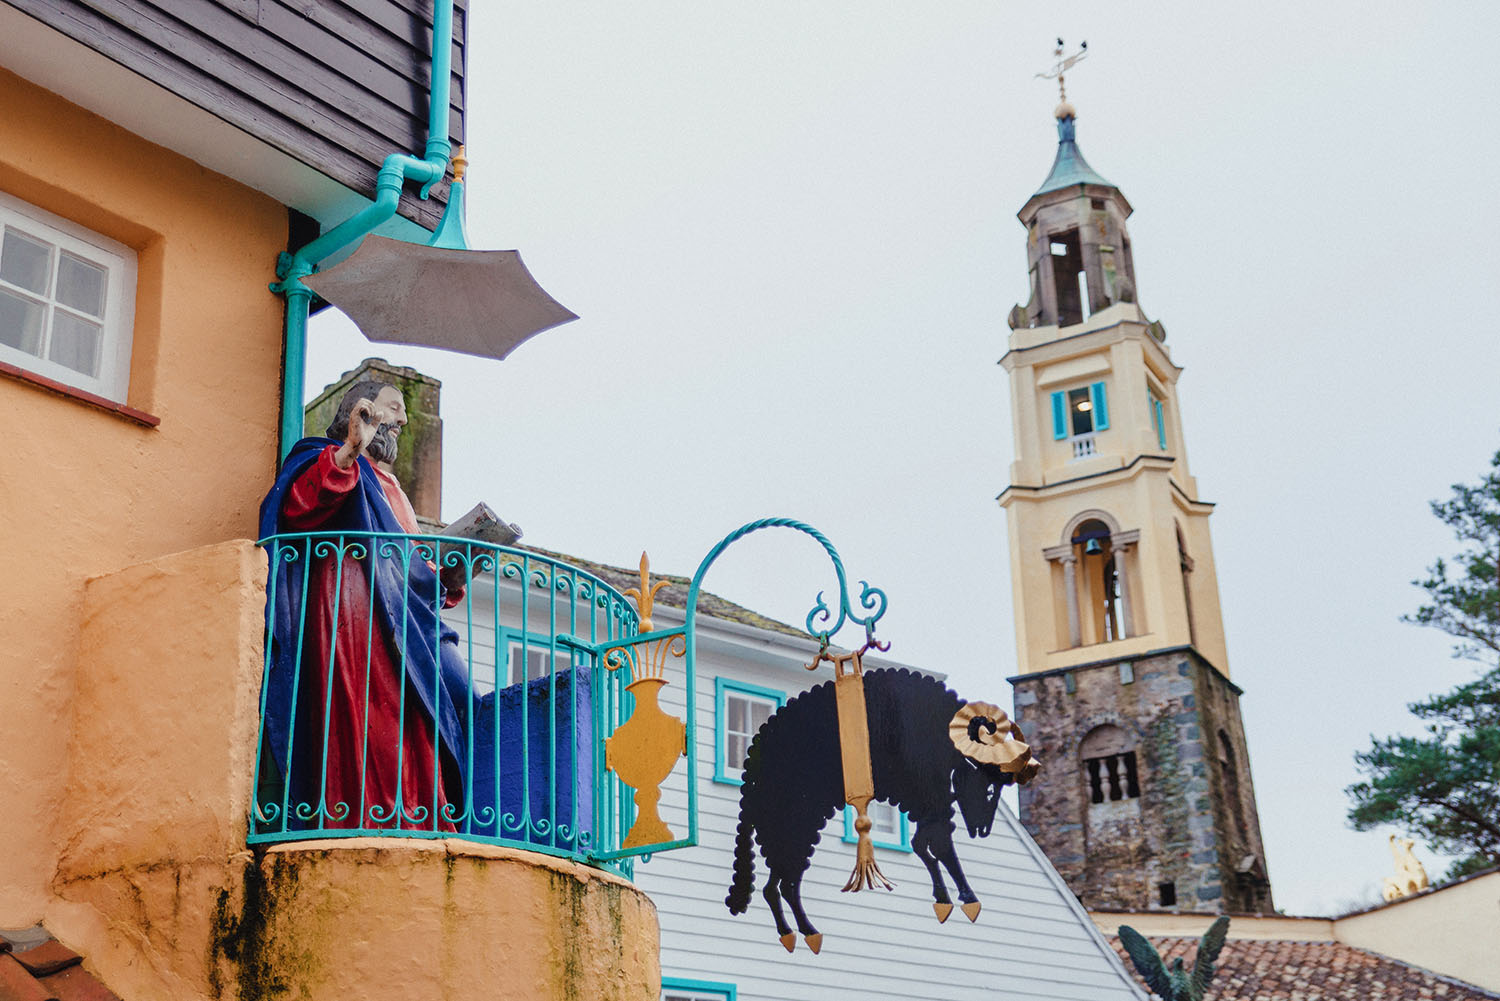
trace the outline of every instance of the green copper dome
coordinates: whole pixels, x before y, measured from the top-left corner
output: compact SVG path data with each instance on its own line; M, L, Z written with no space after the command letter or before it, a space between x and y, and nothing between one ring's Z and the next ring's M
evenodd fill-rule
M1075 141L1075 119L1069 106L1058 110L1067 112L1056 121L1059 135L1058 151L1049 175L1032 197L1082 184L1091 184L1115 188L1113 184L1094 171L1084 158Z

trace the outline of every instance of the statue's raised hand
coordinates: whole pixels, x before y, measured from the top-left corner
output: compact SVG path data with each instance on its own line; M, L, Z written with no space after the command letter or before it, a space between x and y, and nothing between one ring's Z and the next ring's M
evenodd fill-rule
M340 469L349 469L365 450L380 428L389 418L378 408L373 400L364 399L357 402L351 411L348 422L345 441L334 454L334 461Z

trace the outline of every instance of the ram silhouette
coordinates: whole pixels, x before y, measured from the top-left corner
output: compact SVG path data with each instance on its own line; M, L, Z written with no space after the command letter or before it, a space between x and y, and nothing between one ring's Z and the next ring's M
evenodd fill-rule
M902 669L877 669L863 672L875 798L895 805L916 824L910 845L932 876L934 909L940 923L952 913L953 903L939 867L940 862L954 882L963 911L973 922L980 911L979 901L964 876L953 843L953 806L957 803L971 838L989 835L1002 788L1013 781L1028 782L1040 769L1016 726L996 706L966 702L934 678ZM809 948L818 952L823 938L807 917L800 896L800 885L823 827L845 803L834 684L831 680L793 698L766 721L750 745L744 765L732 882L725 903L734 915L747 911L756 875L752 841L758 843L769 872L763 892L784 948L794 950L796 938L781 908L785 900Z

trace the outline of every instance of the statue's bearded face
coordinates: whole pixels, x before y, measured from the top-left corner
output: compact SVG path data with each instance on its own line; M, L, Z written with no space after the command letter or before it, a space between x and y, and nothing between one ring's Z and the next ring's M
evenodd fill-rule
M393 463L397 457L398 437L407 420L404 398L400 390L392 386L384 386L374 400L378 412L387 417L365 450L371 461Z

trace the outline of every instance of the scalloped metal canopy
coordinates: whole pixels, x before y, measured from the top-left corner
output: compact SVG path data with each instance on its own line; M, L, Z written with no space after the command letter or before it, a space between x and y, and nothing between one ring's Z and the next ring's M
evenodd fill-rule
M533 335L578 318L554 299L534 280L517 251L481 251L422 245L370 234L353 254L326 272L309 276L304 283L349 316L369 340L427 346L501 360Z

